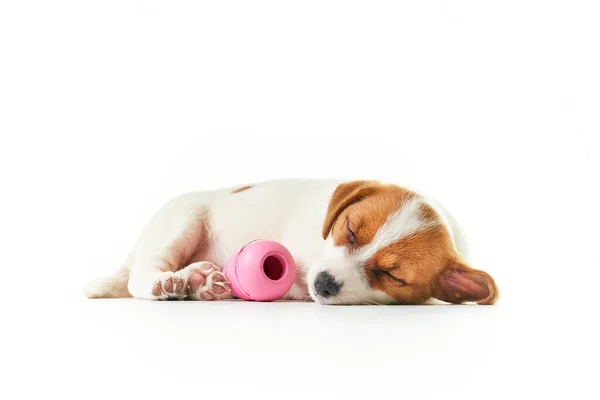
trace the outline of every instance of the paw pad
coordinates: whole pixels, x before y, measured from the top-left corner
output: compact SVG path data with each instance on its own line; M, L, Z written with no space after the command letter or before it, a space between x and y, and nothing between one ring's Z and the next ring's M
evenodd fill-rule
M187 294L185 290L185 280L182 276L177 273L165 272L157 282L153 286L152 294L160 299L164 300L169 299L181 299L186 298Z
M222 268L209 263L205 262L192 270L188 279L189 294L191 298L200 299L209 301L212 300L233 298L229 285L222 271Z

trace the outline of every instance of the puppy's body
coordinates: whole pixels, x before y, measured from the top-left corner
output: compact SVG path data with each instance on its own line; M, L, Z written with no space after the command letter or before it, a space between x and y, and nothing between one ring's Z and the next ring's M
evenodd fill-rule
M281 180L206 192L189 193L178 197L165 205L146 226L123 267L115 276L94 282L87 287L88 297L122 297L130 294L134 297L148 299L186 298L208 300L231 297L220 269L229 257L250 241L258 238L278 241L289 249L297 263L297 280L285 298L297 300L315 300L326 304L421 303L432 297L454 302L475 301L490 303L496 299L495 285L487 274L464 265L464 244L461 233L451 217L439 206L415 193L399 187L370 181L341 182L337 181Z

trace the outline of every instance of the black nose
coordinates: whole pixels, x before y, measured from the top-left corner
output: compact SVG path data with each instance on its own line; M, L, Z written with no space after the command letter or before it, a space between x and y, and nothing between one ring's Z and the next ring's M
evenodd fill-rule
M336 295L340 290L341 286L330 273L324 271L319 273L316 277L314 282L315 290L318 295L322 297L328 297Z

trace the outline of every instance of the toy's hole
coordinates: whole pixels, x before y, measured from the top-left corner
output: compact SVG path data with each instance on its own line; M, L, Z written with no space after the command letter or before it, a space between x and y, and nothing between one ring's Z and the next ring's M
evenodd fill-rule
M263 264L263 269L267 277L272 280L279 280L283 276L284 272L284 267L281 261L277 257L273 256L268 256L265 260Z

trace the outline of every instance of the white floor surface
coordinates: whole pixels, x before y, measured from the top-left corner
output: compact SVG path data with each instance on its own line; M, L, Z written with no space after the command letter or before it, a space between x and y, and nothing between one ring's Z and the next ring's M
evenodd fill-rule
M225 399L234 398L288 399L419 398L507 398L511 396L578 395L572 398L596 398L592 382L596 375L593 368L581 368L583 362L597 363L593 329L580 325L581 318L568 308L555 308L551 314L543 312L544 308L513 308L498 306L323 306L311 303L255 303L239 301L203 302L153 302L129 299L105 300L70 299L65 297L37 305L37 317L21 316L19 328L11 327L9 334L15 335L3 354L9 358L14 378L6 383L26 398L39 398L58 393L68 398L96 399L197 398ZM564 335L579 338L576 342L560 342Z

